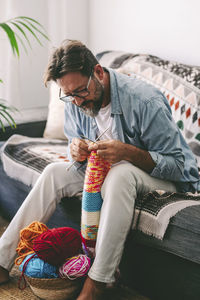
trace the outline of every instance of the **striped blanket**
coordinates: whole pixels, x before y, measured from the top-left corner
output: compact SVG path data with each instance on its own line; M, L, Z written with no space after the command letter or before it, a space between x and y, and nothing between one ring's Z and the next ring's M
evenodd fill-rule
M166 230L171 218L177 214L181 210L187 207L191 206L200 205L200 194L184 193L174 193L156 190L148 193L141 198L136 199L136 203L135 208L133 222L133 229L142 231L144 233L155 237L162 240L164 237Z

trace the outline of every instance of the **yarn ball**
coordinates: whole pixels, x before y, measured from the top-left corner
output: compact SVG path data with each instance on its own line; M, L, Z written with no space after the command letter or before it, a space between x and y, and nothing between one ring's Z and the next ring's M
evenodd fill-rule
M31 258L30 260L29 261L25 267L24 273L28 276L30 277L37 278L56 278L60 277L58 275L57 268L54 266L53 266L42 260L36 255L34 257L30 258L34 255L32 254L28 255L27 256L19 267L19 270L23 272L23 268L28 259Z
M16 250L18 254L18 256L15 261L16 266L17 265L20 265L23 261L26 256L32 253L34 253L33 249L33 245L34 239L36 239L39 235L48 230L48 227L44 224L40 222L36 221L35 221L20 231L20 240L18 244L18 246Z
M86 276L90 268L91 262L90 258L85 255L81 254L80 255L67 259L67 260L59 269L59 276L62 278L67 278L72 280L77 278L80 277Z
M68 227L62 227L50 229L45 232L39 236L34 240L33 249L38 256L38 257L52 265L57 266L62 265L66 259L81 253L81 237L79 231L75 229Z

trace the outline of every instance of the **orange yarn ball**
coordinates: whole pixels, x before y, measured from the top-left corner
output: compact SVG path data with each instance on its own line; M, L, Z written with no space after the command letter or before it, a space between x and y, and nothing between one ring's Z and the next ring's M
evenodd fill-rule
M16 250L19 256L16 258L15 263L16 265L20 265L23 261L26 256L32 253L34 253L33 247L33 243L34 241L39 235L48 230L48 227L44 224L40 222L36 221L35 221L31 223L31 224L20 231L20 241Z

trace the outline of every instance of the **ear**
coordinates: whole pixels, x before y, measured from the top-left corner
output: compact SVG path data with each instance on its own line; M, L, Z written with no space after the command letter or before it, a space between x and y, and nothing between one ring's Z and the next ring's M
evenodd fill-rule
M103 80L104 75L104 71L101 65L100 64L96 64L98 65L95 65L94 70L95 75L101 80Z

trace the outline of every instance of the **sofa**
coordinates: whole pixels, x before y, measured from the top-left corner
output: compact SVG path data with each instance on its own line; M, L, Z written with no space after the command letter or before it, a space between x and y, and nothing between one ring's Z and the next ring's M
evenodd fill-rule
M122 283L136 289L151 299L158 300L200 300L200 194L197 194L195 200L192 205L184 206L171 216L162 237L158 237L152 234L144 233L137 224L131 229L127 239L122 259L120 265L121 279ZM48 116L47 120L29 123L19 124L15 130L8 129L1 136L0 191L0 211L2 216L11 220L40 174L47 164L56 161L69 161L65 152L67 140L63 132L63 123L64 117L63 104L58 99L58 87L52 83ZM120 72L140 79L160 89L168 100L171 107L174 120L194 153L200 171L200 66L191 66L172 61L165 60L155 56L146 54L136 54L119 51L107 51L96 54L101 66L113 68ZM69 226L80 230L81 194L69 199L64 197L47 224L50 227ZM188 199L183 199L191 201L190 196L186 195ZM160 205L158 200L155 205ZM139 216L141 211L140 207Z

